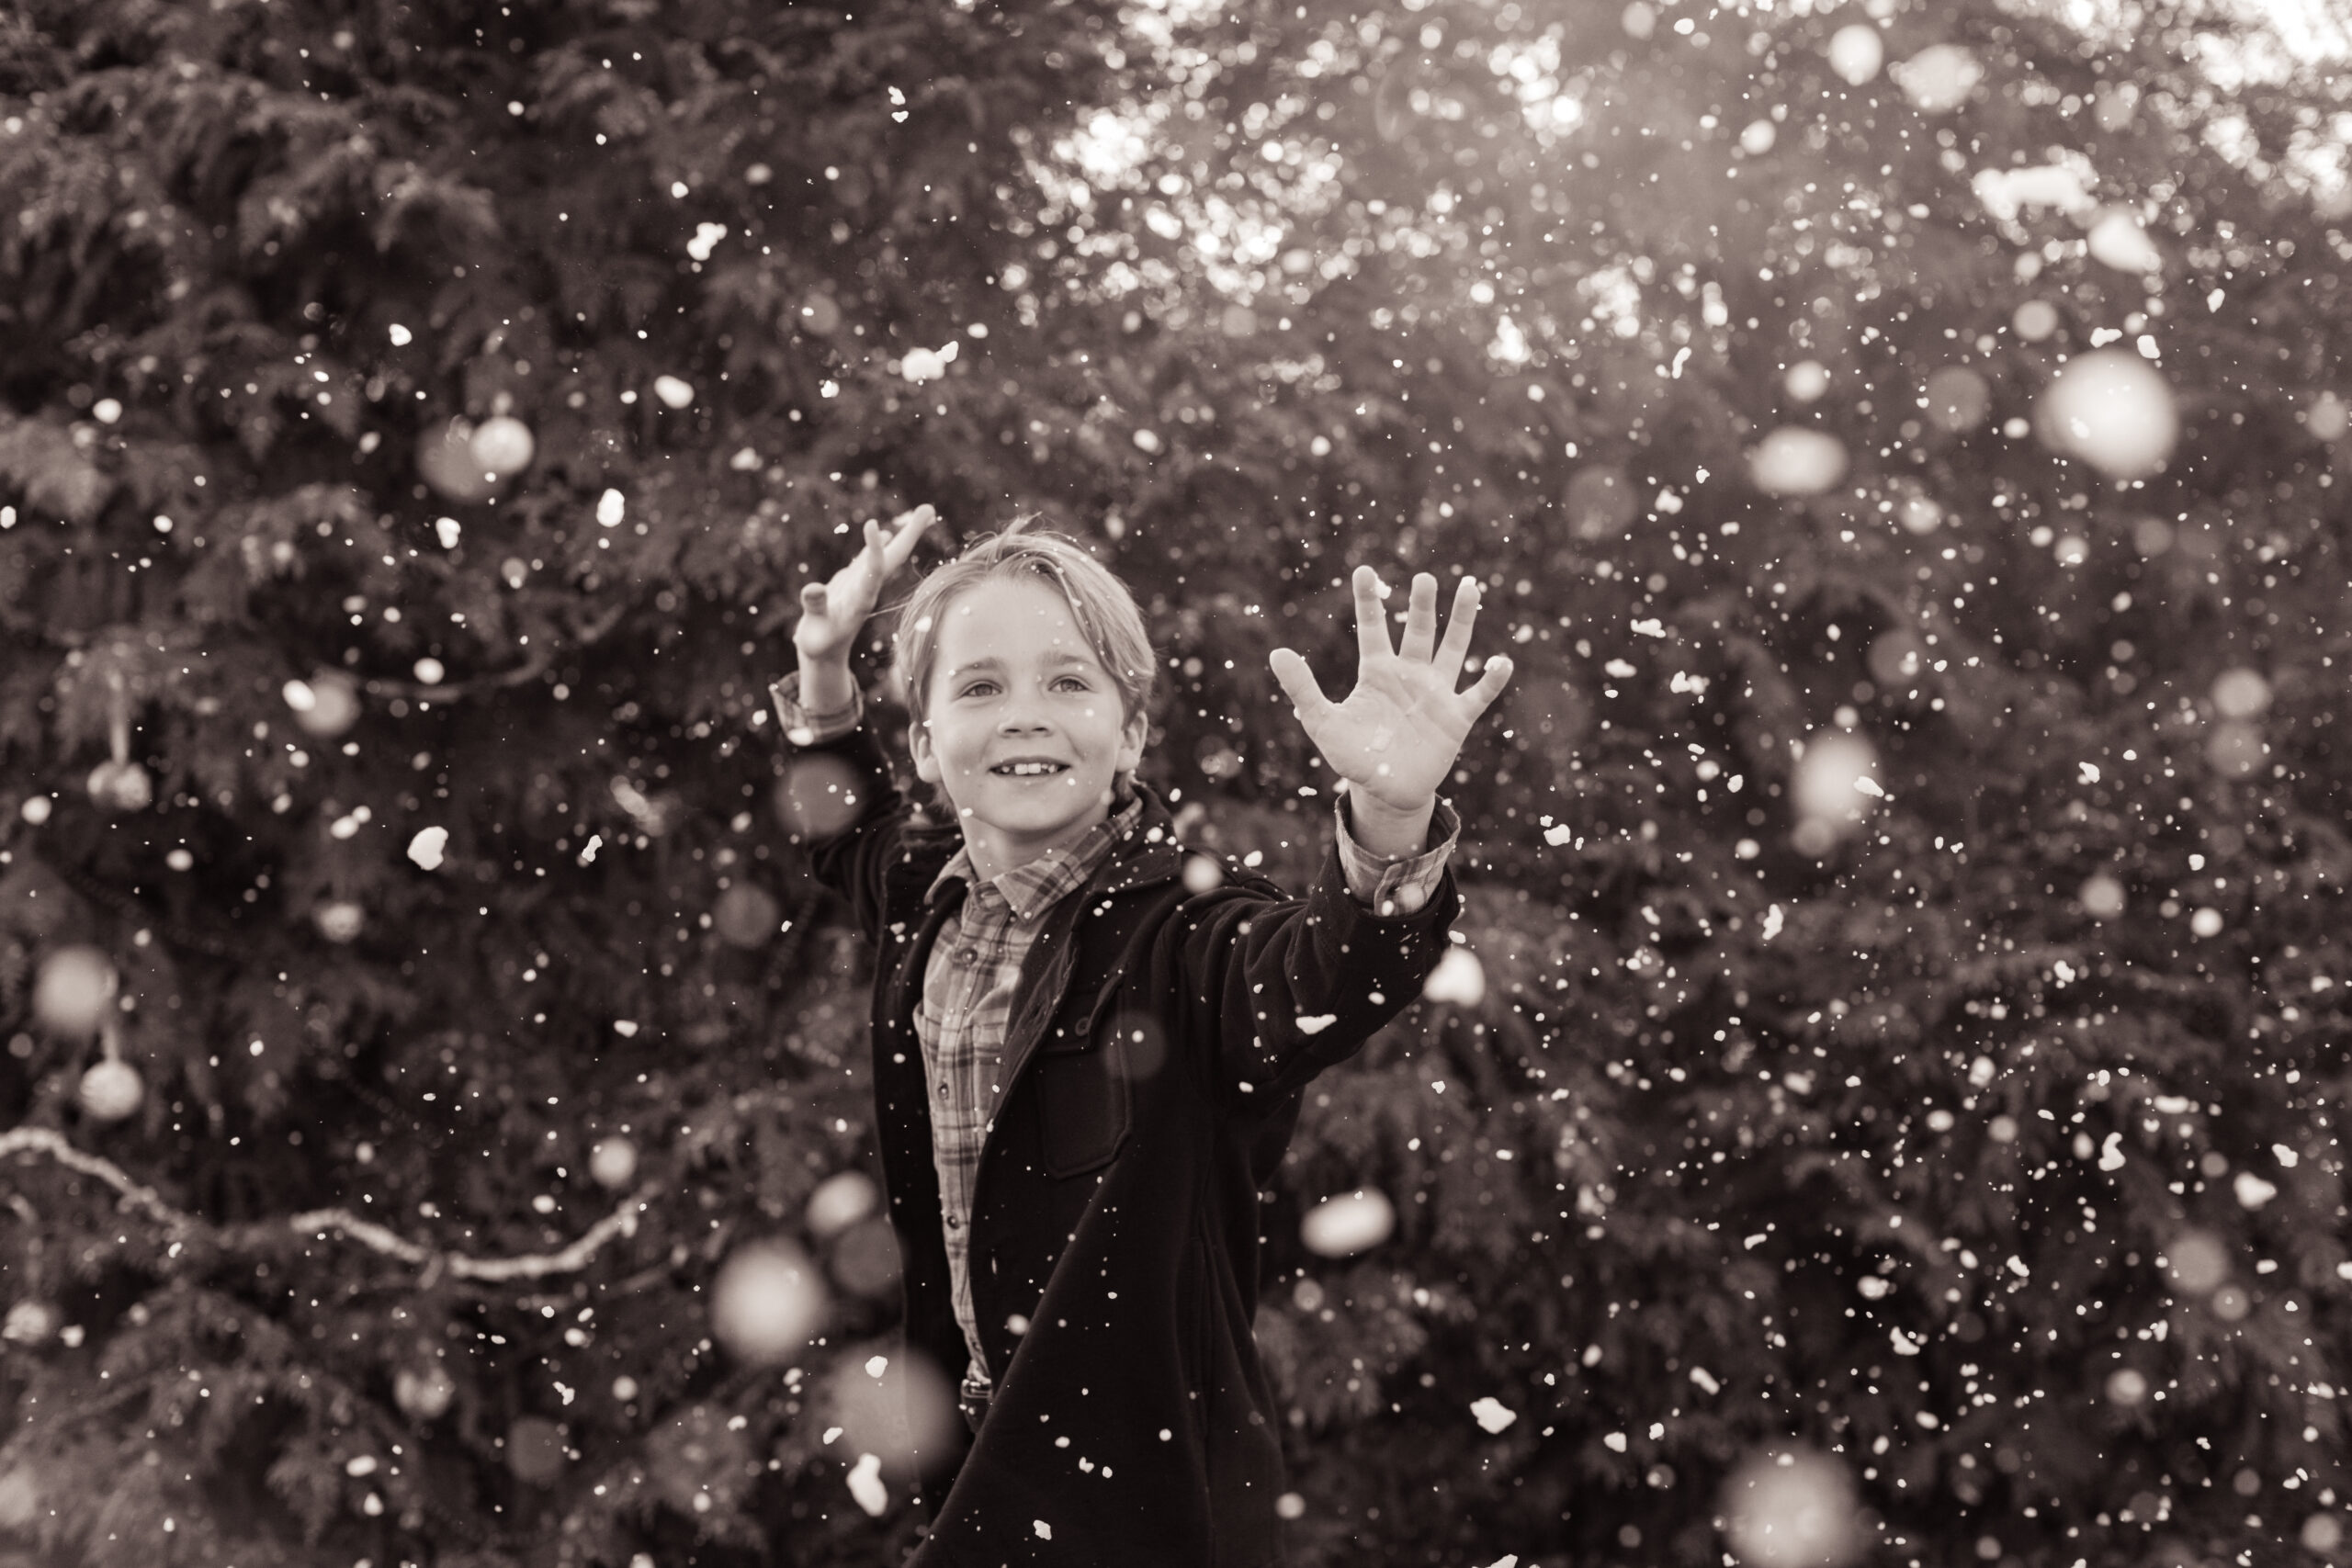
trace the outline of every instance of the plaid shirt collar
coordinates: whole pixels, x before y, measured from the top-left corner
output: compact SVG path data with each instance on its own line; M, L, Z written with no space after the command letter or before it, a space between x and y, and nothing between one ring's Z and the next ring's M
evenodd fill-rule
M1027 922L1086 883L1108 857L1116 842L1134 834L1143 816L1144 801L1138 793L1129 790L1118 800L1119 809L1094 827L1067 851L1040 857L990 880L1018 919ZM980 880L967 847L960 847L926 890L925 902L930 902L950 880L960 879L977 887Z

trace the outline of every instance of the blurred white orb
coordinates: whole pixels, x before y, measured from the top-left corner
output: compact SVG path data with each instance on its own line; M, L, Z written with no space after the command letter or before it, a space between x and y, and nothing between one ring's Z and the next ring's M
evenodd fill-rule
M1393 1233L1396 1216L1394 1207L1386 1196L1376 1189L1365 1188L1328 1199L1302 1217L1301 1240L1310 1251L1327 1258L1348 1257L1378 1246Z
M1474 1009L1483 1001L1487 988L1483 964L1467 947L1451 944L1424 983L1422 997L1430 1001Z
M2127 892L2121 881L2108 872L2098 872L2086 878L2079 890L2078 898L2086 912L2098 919L2109 919L2120 916L2127 905Z
M87 790L95 804L107 810L120 813L144 810L153 800L153 782L144 768L135 761L109 760L95 766L86 782Z
M1984 376L1970 367L1954 365L1940 367L1929 375L1925 387L1930 417L1940 428L1956 432L1973 429L1981 424L1990 410L1991 393Z
M349 729L360 715L360 703L356 684L346 674L323 671L308 682L289 681L283 693L299 728L316 739L334 739Z
M2056 307L2045 300L2034 299L2022 302L2012 315L2012 328L2019 338L2028 342L2039 342L2051 336L2060 325L2060 316Z
M2251 669L2240 667L2224 671L2214 679L2211 693L2215 707L2223 716L2233 719L2249 719L2260 716L2270 706L2272 696L2270 685L2262 674Z
M2313 436L2324 441L2332 441L2343 435L2352 425L2352 409L2332 390L2320 393L2303 417L2306 426Z
M461 417L429 427L420 435L417 460L418 472L433 489L451 502L469 503L484 500L495 491L497 484L475 456L472 445L474 425Z
M1789 395L1800 402L1810 403L1819 399L1828 389L1830 378L1828 370L1817 360L1806 359L1791 366L1784 375L1784 386Z
M854 1499L867 1515L879 1517L888 1507L888 1492L880 1473L880 1458L873 1452L862 1453L844 1479Z
M1827 53L1830 66L1837 74L1850 85L1859 86L1872 80L1883 68L1884 54L1883 43L1877 28L1857 23L1842 28L1831 37Z
M654 394L664 405L674 411L684 410L694 402L695 395L695 389L691 384L677 377L664 375L657 378L654 383Z
M2148 1380L2141 1371L2128 1367L2116 1370L2108 1377L2105 1386L2106 1396L2110 1403L2122 1407L2136 1406L2145 1400L2149 1392Z
M2173 1282L2185 1292L2202 1295L2224 1283L2232 1272L2228 1247L2218 1236L2199 1229L2182 1232L2166 1246L2165 1261Z
M811 1235L824 1240L842 1232L872 1213L879 1202L879 1192L872 1179L861 1171L844 1169L820 1183L808 1199L804 1216Z
M1183 863L1182 880L1187 892L1197 897L1212 892L1223 885L1225 879L1222 868L1214 857L1203 854L1189 855Z
M1748 124L1740 134L1739 142L1742 150L1753 156L1759 156L1771 150L1777 140L1777 130L1770 119L1759 118Z
M827 1303L816 1269L796 1245L778 1237L740 1247L722 1265L710 1289L712 1335L736 1358L757 1364L779 1364L799 1351L822 1319Z
M2206 741L2206 756L2216 773L2226 778L2249 778L2260 770L2268 752L2260 729L2249 722L2226 720L2215 726Z
M1928 115L1947 112L1963 104L1985 74L1984 66L1967 47L1938 43L1894 67L1891 73L1917 108Z
M29 1470L18 1469L0 1477L0 1529L19 1530L36 1519L40 1510L40 1493Z
M452 1377L436 1359L397 1370L394 1379L394 1400L404 1413L418 1420L432 1421L447 1412L458 1390Z
M434 685L440 683L446 677L446 668L438 659L428 656L417 659L413 666L413 674L422 684Z
M1633 0L1621 14L1621 26L1628 36L1638 40L1645 40L1653 35L1657 19L1655 11L1641 0Z
M76 1096L84 1111L96 1120L107 1122L119 1121L132 1113L142 1100L144 1090L139 1073L126 1062L109 1057L94 1065L83 1075Z
M822 840L842 831L855 821L862 808L859 774L839 757L821 753L798 757L787 761L785 774L774 789L773 803L781 824L797 840Z
M114 998L119 980L112 962L103 951L87 945L70 945L54 950L42 963L33 988L32 1010L39 1022L51 1033L72 1037L85 1037L96 1031Z
M840 1443L851 1451L876 1457L878 1468L904 1474L926 1454L940 1454L964 1428L955 1392L944 1374L922 1353L901 1343L845 1347L822 1383L816 1410L823 1427L841 1428Z
M1804 496L1821 494L1835 487L1847 472L1847 450L1836 438L1817 430L1789 426L1770 433L1749 456L1750 476L1758 489L1775 496Z
M2106 265L2136 276L2162 272L2163 256L2132 213L2120 209L2108 210L2091 228L2086 241L2090 254Z
M592 1179L608 1190L622 1189L632 1179L638 1168L639 1155L633 1141L625 1135L616 1134L602 1138L592 1147L589 1157L589 1169Z
M2064 367L2045 392L2036 412L2043 442L2060 454L2079 458L2116 479L2145 479L2162 470L2169 457L2177 434L2178 422L2172 390L2160 374L2136 354L2107 348L2078 356Z
M1758 1455L1742 1463L1727 1479L1721 1505L1730 1545L1743 1562L1757 1568L1840 1568L1859 1558L1865 1545L1859 1522L1859 1503L1849 1471L1834 1458L1803 1450Z
M2201 907L2193 913L2190 921L2192 934L2201 939L2208 939L2219 935L2224 927L2224 919L2219 910L2209 906Z
M1907 533L1922 536L1934 532L1944 521L1944 509L1933 498L1922 493L1915 493L1906 497L1897 510L1897 521Z
M322 902L313 909L313 923L326 940L339 944L352 942L361 933L365 924L365 909L355 901L336 899Z
M1798 762L1792 782L1792 798L1800 817L1831 823L1858 820L1883 797L1876 780L1877 760L1875 750L1867 740L1850 734L1834 731L1814 737Z
M472 456L487 477L496 479L520 472L529 465L536 451L536 440L530 428L520 420L509 415L499 415L484 422L474 433L470 444Z

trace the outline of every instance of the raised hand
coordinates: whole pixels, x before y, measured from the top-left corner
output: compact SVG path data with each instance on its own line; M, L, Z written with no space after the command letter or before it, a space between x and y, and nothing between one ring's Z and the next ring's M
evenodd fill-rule
M1454 690L1467 655L1479 602L1476 580L1463 579L1442 645L1437 638L1436 578L1424 572L1412 579L1403 644L1392 650L1381 599L1381 581L1372 568L1360 565L1353 575L1360 661L1356 685L1336 705L1326 697L1303 657L1289 649L1274 649L1269 661L1312 743L1355 795L1403 814L1427 808L1448 776L1467 732L1505 687L1512 671L1508 657L1492 657L1468 690Z
M800 595L801 615L792 634L796 649L806 661L845 660L857 635L875 609L884 585L908 560L922 536L937 518L935 509L928 502L893 518L888 536L879 523L869 519L865 525L863 548L828 581L805 585Z

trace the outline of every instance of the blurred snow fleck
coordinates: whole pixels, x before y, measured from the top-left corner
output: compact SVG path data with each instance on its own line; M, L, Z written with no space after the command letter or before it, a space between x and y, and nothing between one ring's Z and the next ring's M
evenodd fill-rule
M595 512L595 519L600 525L608 528L617 526L625 518L626 498L618 489L606 489L600 496Z
M2102 1171L2112 1171L2122 1168L2126 1161L2121 1150L2122 1136L2120 1133L2111 1132L2106 1135L2099 1151L2098 1167Z
M1843 444L1823 431L1787 425L1770 433L1749 456L1750 478L1758 489L1775 496L1819 495L1834 488L1847 472L1848 456Z
M1310 1035L1317 1034L1338 1021L1335 1014L1299 1016L1295 1019L1295 1025L1301 1033Z
M1428 1000L1474 1008L1482 1002L1486 994L1486 978L1482 964L1467 948L1451 946L1424 983L1423 996Z
M459 542L462 531L460 523L452 517L444 516L435 520L434 526L437 536L444 549L455 549Z
M880 1476L880 1460L876 1454L861 1454L845 1479L855 1502L871 1517L879 1517L889 1504L887 1489Z
M945 374L947 366L958 357L961 344L952 339L939 349L917 348L909 351L900 360L900 374L909 382L917 385L938 378Z
M717 243L727 236L729 231L726 225L706 221L697 223L695 236L687 245L688 254L696 262L705 262L708 260Z
M1605 1435L1602 1440L1605 1446L1612 1451L1619 1453L1626 1453L1628 1447L1628 1438L1623 1432L1611 1432Z
M1303 1216L1300 1227L1302 1243L1311 1251L1322 1257L1340 1258L1368 1250L1386 1240L1395 1224L1395 1210L1387 1197L1376 1189L1366 1188L1328 1199Z
M1741 1560L1758 1568L1839 1568L1859 1557L1864 1544L1858 1523L1859 1506L1848 1471L1836 1459L1808 1450L1758 1453L1746 1461L1726 1481L1723 1504L1729 1542Z
M1774 939L1783 928L1784 913L1781 906L1776 903L1770 906L1762 921L1760 931L1760 940L1769 942Z
M1944 113L1962 105L1985 75L1984 68L1971 51L1957 44L1935 44L1893 67L1890 73L1917 109L1928 114Z
M2234 1179L2233 1189L2235 1197L2241 1206L2250 1211L2260 1209L2278 1194L2275 1185L2247 1171L2240 1171Z
M2131 211L2110 208L2092 227L2086 238L2087 252L2095 258L2111 268L2137 276L2159 273L2163 270L2163 255Z
M1720 1393L1720 1383L1712 1373L1702 1367L1693 1366L1689 1372L1690 1380L1709 1394Z
M1518 1419L1517 1413L1489 1395L1473 1402L1469 1408L1478 1425L1489 1434L1500 1434Z
M1035 1519L1032 1524L1035 1533L1039 1539L1051 1540L1053 1533L1051 1528L1047 1522L1042 1519Z
M1983 169L1973 179L1973 190L1992 216L2004 221L2014 220L2025 206L2047 206L2077 212L2091 206L2086 186L2096 179L2087 160L2077 155L2066 163L2004 170Z
M674 376L663 375L656 378L653 387L656 397L666 406L674 411L681 411L688 407L695 401L695 390L689 382Z
M435 870L442 864L449 835L446 827L433 826L422 829L413 836L407 849L408 858L422 869L428 871Z
M2146 479L2162 470L2171 455L2179 423L2172 390L2162 376L2133 352L2102 348L2074 358L2057 374L2037 406L2037 425L2044 444L2064 457L2079 458L2114 479Z

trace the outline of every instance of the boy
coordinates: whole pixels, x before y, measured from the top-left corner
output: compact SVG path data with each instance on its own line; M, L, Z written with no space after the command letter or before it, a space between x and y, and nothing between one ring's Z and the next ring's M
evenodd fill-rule
M866 533L860 555L827 583L807 587L794 637L799 670L772 693L790 740L850 764L852 822L810 844L817 875L842 895L879 949L872 1020L878 1142L902 1263L909 1342L960 1382L972 1442L912 1563L922 1568L1133 1564L1268 1568L1281 1561L1275 1503L1283 1488L1276 1411L1252 1341L1260 1206L1314 1074L1351 1055L1410 1001L1442 953L1458 898L1446 866L1459 822L1435 797L1469 728L1509 680L1502 658L1458 694L1478 592L1465 579L1440 646L1433 577L1415 578L1402 647L1393 652L1372 569L1354 574L1361 672L1345 702L1330 704L1296 652L1276 650L1272 666L1318 752L1344 780L1331 858L1304 900L1230 867L1208 878L1189 870L1163 802L1136 780L1157 664L1133 597L1074 541L1012 525L929 575L905 607L897 638L916 770L955 818L939 826L900 801L861 715L848 655L880 592L934 518L927 505Z

